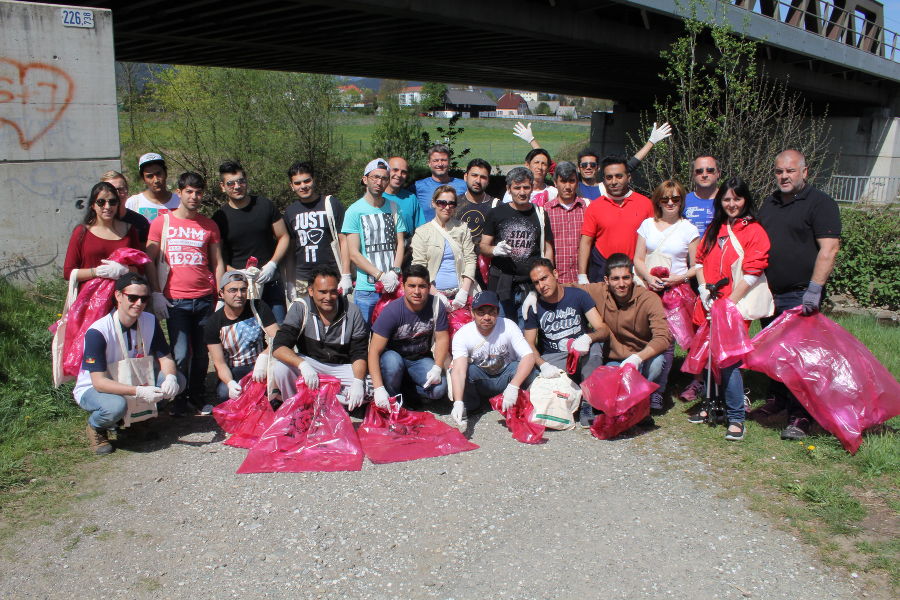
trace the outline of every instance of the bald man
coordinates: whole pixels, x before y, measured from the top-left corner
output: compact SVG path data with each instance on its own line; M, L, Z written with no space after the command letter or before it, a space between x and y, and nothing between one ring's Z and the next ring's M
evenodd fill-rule
M407 160L402 157L396 156L388 159L389 171L389 182L383 194L384 197L396 203L407 229L407 242L411 239L413 232L421 225L425 223L425 219L415 193L405 188L408 176L409 169Z
M840 243L841 221L839 208L833 199L807 182L808 171L805 156L796 150L785 150L776 157L774 172L777 190L765 199L759 212L759 219L770 239L769 265L765 272L775 301L775 312L773 317L761 320L764 327L786 310L801 306L804 315L810 315L819 310L827 280L833 270ZM784 385L773 381L766 404L752 412L753 418L766 418L787 408L789 421L781 436L784 440L802 440L808 433L811 417Z

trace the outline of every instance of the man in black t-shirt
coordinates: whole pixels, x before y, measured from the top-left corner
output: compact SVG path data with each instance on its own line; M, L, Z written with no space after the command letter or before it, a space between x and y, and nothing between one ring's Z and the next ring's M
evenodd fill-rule
M292 252L291 256L293 267L288 273L288 284L289 292L293 289L292 297L305 296L312 271L320 267L337 269L341 275L338 287L345 296L352 291L349 254L346 245L346 236L340 233L344 217L344 207L335 196L321 196L315 185L315 174L311 163L298 162L289 167L288 173L291 187L298 199L285 210L284 222L290 235Z
M222 253L226 271L244 269L250 256L257 258L260 271L256 281L261 287L261 297L271 308L278 323L282 322L286 313L284 289L278 269L279 264L287 252L290 240L280 213L268 198L248 194L247 174L238 162L228 161L219 166L221 189L228 199L212 216L220 230Z
M841 226L840 211L834 200L807 183L807 167L804 155L795 150L787 150L776 156L774 173L777 190L764 201L759 213L759 219L770 239L769 264L765 273L775 301L775 314L770 318L761 320L765 327L786 310L801 306L804 316L819 311L825 284L833 269L840 244ZM752 418L765 418L786 409L790 420L781 435L782 439L799 440L805 438L812 418L783 383L773 381L770 387L769 398L765 405L753 411Z
M488 212L480 245L481 254L492 257L488 288L496 292L500 300L501 316L518 322L521 328L523 322L520 307L530 289L529 271L533 259L541 256L553 260L553 238L548 219L543 209L532 204L530 198L533 182L532 172L525 167L515 167L506 176L507 189L513 200L507 204L499 204Z

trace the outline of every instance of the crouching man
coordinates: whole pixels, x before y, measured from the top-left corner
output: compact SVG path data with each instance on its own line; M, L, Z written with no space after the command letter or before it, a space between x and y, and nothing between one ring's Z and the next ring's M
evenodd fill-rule
M340 274L332 267L321 267L311 270L308 295L292 303L273 343L273 356L277 359L272 370L275 385L281 392L284 400L296 394L296 379L301 375L309 389L318 389L318 374L333 376L341 380L342 393L337 398L351 411L363 404L365 396L366 357L368 338L368 331L359 308L339 292Z
M452 418L462 427L469 416L481 412L490 398L503 393L503 410L513 407L517 399L519 390L529 377L534 367L535 354L515 322L505 318L499 318L500 300L494 291L484 291L475 296L472 305L473 321L460 328L453 337L451 374L453 398Z
M372 326L373 333L368 352L368 364L374 390L374 400L379 407L387 408L390 397L400 394L405 377L409 377L419 398L434 400L447 396L447 383L443 374L449 354L449 337L447 316L444 307L429 292L431 280L427 268L421 265L410 265L403 273L403 286L404 296L393 301L384 308Z
M95 454L108 454L114 450L108 439L107 430L114 428L125 415L128 405L125 396L133 396L151 403L172 399L186 387L186 381L177 371L167 343L158 322L153 314L144 311L151 299L151 290L148 281L140 275L128 272L116 281L114 294L116 309L90 326L85 334L83 361L73 392L74 397L79 406L90 413L87 426L87 437ZM139 359L152 356L155 377L154 385L131 385L118 382L109 374L114 365L120 374L131 367L121 361L127 359Z
M261 300L248 301L248 282L245 273L238 271L228 271L221 278L219 284L219 295L224 305L207 319L205 326L205 341L219 380L216 393L217 404L238 397L242 391L240 380L252 372L253 380L260 382L266 380L270 349L266 349L266 339L272 339L279 330L271 307ZM212 414L212 405L205 405L200 414Z

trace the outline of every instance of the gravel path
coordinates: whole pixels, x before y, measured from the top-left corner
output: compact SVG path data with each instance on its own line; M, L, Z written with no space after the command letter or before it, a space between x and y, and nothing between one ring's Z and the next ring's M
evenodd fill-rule
M0 598L396 598L400 599L687 598L856 598L860 591L844 575L823 567L799 541L748 510L744 501L721 498L722 489L691 474L701 467L687 459L676 464L653 449L674 444L663 429L612 442L595 441L587 431L549 432L546 445L528 446L513 441L494 412L475 423L473 439L481 449L447 457L385 465L366 463L360 473L234 475L246 451L227 447L211 418L161 420L152 427L164 432L159 441L136 446L139 451L115 456L116 463L92 484L102 493L74 505L70 513L54 525L27 530L9 545L0 561Z

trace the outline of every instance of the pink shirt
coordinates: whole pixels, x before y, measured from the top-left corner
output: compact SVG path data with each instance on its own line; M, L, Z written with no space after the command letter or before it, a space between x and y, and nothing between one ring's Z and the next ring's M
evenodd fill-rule
M210 245L220 243L220 232L215 222L206 216L198 215L193 219L181 219L169 212L169 229L167 235L166 260L172 268L163 292L166 297L176 299L199 298L216 292L215 277L210 268ZM161 243L164 220L162 216L152 221L147 241Z

